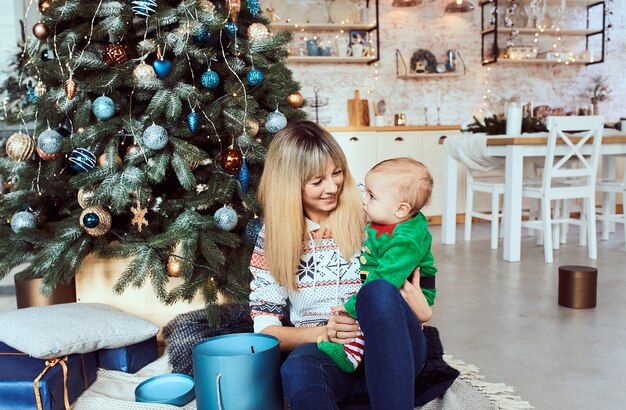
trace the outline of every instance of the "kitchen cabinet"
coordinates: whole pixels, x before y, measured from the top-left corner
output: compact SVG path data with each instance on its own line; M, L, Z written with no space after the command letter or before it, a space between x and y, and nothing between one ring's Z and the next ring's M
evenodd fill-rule
M408 127L372 127L372 131L364 127L356 127L348 129L334 128L328 129L345 152L350 169L357 182L364 182L365 175L370 168L380 161L391 158L408 156L420 161L430 169L434 180L434 189L430 204L422 212L437 224L441 215L443 200L442 182L443 178L443 145L439 144L439 139L449 133L458 133L459 126L410 126ZM464 167L459 167L459 181L464 183L459 184L458 201L459 207L458 211L462 213L464 209L465 187L464 188L465 172Z

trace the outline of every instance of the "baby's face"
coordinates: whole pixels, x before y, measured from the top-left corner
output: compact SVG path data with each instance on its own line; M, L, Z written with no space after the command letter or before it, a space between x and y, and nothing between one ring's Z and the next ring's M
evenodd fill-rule
M391 224L398 223L399 219L395 216L400 202L398 195L393 186L389 178L385 178L384 174L375 172L375 173L369 172L365 178L365 196L363 200L363 207L370 220L376 223L383 224Z

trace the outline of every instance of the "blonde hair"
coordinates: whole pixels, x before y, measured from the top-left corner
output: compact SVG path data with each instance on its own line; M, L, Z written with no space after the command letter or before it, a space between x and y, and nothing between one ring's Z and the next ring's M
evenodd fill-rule
M360 195L356 184L349 170L346 158L341 148L330 134L312 121L297 121L290 124L276 135L270 144L259 186L258 197L264 213L265 233L265 254L269 268L277 282L282 285L295 290L297 279L296 273L307 232L302 200L302 190L306 182L316 175L323 174L329 161L343 169L344 177L342 189L339 193L337 206L322 224L318 237L329 231L334 238L343 257L347 260L361 247L364 236L364 219Z
M401 157L383 161L374 166L368 173L376 173L380 174L385 173L399 197L401 202L407 202L411 207L411 213L415 213L425 207L430 202L433 186L433 178L428 167L414 159L406 157Z

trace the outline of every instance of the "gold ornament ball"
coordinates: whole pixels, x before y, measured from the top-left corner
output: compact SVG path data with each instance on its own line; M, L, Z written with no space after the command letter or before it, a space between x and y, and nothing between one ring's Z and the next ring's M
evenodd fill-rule
M46 92L46 87L44 83L40 81L35 85L34 90L35 95L39 97L43 96Z
M267 27L261 23L254 23L249 26L249 27L247 31L248 37L253 40L258 39L264 38L269 36L269 31Z
M125 47L123 45L115 43L110 43L105 46L103 53L103 59L105 64L111 66L111 65L120 64L128 60L128 54Z
M35 150L36 145L34 140L26 134L20 133L15 133L9 137L6 143L6 147L5 147L8 157L15 161L24 161L31 158Z
M85 230L89 235L97 237L104 235L110 230L112 223L112 218L110 213L106 209L101 206L97 205L84 209L80 216L80 224ZM84 226L83 221L84 216L89 213L95 213L99 218L99 224L94 228L89 228Z
M127 147L125 155L127 156L131 156L136 154L140 152L140 148L138 145L132 144L134 145L130 145Z
M38 155L41 159L45 161L52 160L56 159L62 156L64 154L61 152L51 153L47 153L40 149L40 148L37 144L36 149L36 151Z
M80 206L80 207L84 209L88 207L91 200L95 195L93 191L82 188L78 190L77 198L78 202Z
M258 134L260 126L258 121L252 118L248 118L246 122L246 130L251 137L255 137Z
M207 0L196 0L196 5L200 7L203 10L212 13L215 11L216 7L211 1Z
M39 22L34 25L32 30L35 37L41 40L43 40L49 37L50 32L48 27L42 22Z
M107 154L105 153L98 157L97 162L98 166L103 167L107 165L108 161ZM123 162L120 156L116 154L114 159L117 168L120 168Z
M303 106L304 101L304 97L299 92L295 92L287 96L287 101L289 105L293 108L299 108Z
M243 158L242 154L237 150L232 148L228 148L220 154L220 163L222 167L225 170L229 172L236 172L240 170L242 164Z
M152 66L147 64L143 60L133 71L133 75L136 80L140 81L155 80L157 76Z
M68 78L64 83L64 89L66 94L66 98L70 100L74 98L77 88L77 85L76 81L71 78Z
M177 256L183 256L182 243L180 242L174 246L172 250L172 254L176 256L169 256L167 265L166 269L168 276L173 277L181 277L181 272L182 264L183 260Z

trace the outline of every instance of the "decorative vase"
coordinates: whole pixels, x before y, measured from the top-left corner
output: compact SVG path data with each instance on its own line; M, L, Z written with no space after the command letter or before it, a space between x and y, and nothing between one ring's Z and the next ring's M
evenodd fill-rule
M16 276L14 279L17 304L18 309L36 306L43 306L56 304L76 302L76 288L74 279L68 284L61 283L56 286L50 295L44 295L39 291L43 280L42 278L26 279L20 279Z

